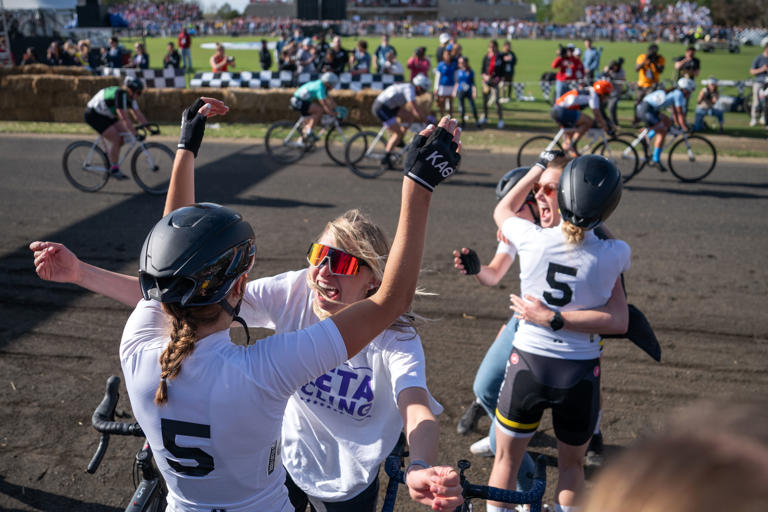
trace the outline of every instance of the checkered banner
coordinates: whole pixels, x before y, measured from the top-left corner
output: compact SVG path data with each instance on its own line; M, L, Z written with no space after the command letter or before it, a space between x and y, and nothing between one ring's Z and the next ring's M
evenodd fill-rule
M170 67L162 69L144 69L122 68L104 68L102 72L103 76L111 76L124 77L129 76L141 78L145 83L147 88L186 88L186 82L183 69Z
M274 72L270 71L252 72L212 72L196 73L190 81L190 87L236 87L268 89L273 88L292 88L310 81L319 79L320 73L303 73L296 75L289 71ZM403 75L364 74L354 75L348 73L341 73L339 77L339 82L335 89L359 90L366 89L381 90L394 83L404 81Z
M554 87L555 83L554 81L549 81L543 80L539 82L542 93L542 97L549 102L551 92ZM577 81L569 81L567 84L567 90L577 89L579 85Z

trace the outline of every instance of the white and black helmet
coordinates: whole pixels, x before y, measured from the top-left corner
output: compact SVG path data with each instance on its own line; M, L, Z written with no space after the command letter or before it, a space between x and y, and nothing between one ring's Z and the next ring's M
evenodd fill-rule
M681 77L677 82L677 86L679 89L691 92L695 89L696 86L695 81L690 78L686 77Z
M339 79L338 75L332 72L325 72L320 76L320 80L324 83L334 88L338 83Z
M530 169L529 167L520 167L513 169L506 172L499 181L496 188L496 196L499 201L514 187L516 183L522 179Z
M569 162L565 168L560 179L558 189L558 197L559 207L563 220L587 230L594 228L609 217L620 201L622 190L622 177L616 166L604 157L597 155L582 155Z
M140 93L144 90L145 86L144 82L140 78L132 76L126 76L124 83L125 87L126 87L134 92Z
M254 232L251 226L234 210L212 203L201 203L175 210L164 217L155 225L146 238L140 254L139 281L144 299L187 306L202 306L222 302L239 278L250 270L254 262L256 249Z
M427 76L423 74L418 74L413 78L412 82L415 87L418 87L425 91L429 90L431 86L431 82Z

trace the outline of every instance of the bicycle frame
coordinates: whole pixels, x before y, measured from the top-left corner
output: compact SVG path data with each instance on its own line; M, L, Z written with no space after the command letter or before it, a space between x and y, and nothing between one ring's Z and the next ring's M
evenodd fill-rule
M645 127L640 132L630 143L631 146L637 150L637 145L643 142L642 147L643 152L641 157L638 150L638 156L640 159L640 164L636 172L638 172L651 160L649 150L653 145L653 141L648 135L650 131L649 127ZM688 151L691 152L690 144L688 143L686 133L671 127L667 134L664 145L662 147L662 152L668 148L681 134L684 138ZM626 156L628 150L625 150L624 155Z
M376 136L373 140L369 145L369 147L364 156L369 157L372 152L381 139L387 134L387 126L382 125ZM422 124L418 123L412 123L408 125L406 132L407 131L412 131L418 133L422 128ZM397 156L402 156L407 150L410 144L410 142L401 148L397 151Z

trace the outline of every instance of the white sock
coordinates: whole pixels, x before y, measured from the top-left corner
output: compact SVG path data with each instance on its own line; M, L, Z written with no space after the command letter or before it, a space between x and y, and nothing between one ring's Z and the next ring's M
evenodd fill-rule
M514 512L514 509L511 508L499 507L486 502L486 512Z
M555 508L555 512L580 512L581 508L582 507L576 506L564 506L556 503L554 506Z
M602 415L602 409L600 409L593 434L597 434L600 433L600 427Z

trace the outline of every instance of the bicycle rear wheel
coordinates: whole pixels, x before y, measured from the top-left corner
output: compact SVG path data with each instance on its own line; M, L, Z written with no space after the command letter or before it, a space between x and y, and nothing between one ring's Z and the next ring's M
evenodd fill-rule
M534 165L538 159L541 152L547 149L547 147L553 142L553 137L545 136L534 136L523 143L520 147L517 156L517 167L530 167ZM558 141L552 149L563 150L561 145Z
M62 163L65 176L70 183L79 190L87 192L95 192L103 188L109 178L109 164L107 156L102 149L92 142L84 141L76 141L68 146L63 154Z
M325 140L325 148L328 155L337 165L345 165L345 151L347 142L356 134L361 132L361 129L353 123L342 122L337 125L332 125L327 132Z
M709 140L703 137L696 135L690 135L686 138L682 138L674 143L669 150L668 161L669 170L682 182L696 182L706 177L713 171L717 161L717 157L715 148Z
M375 145L372 145L377 137L378 133L374 132L361 132L354 135L349 141L345 150L345 158L348 167L355 175L368 179L375 178L387 171L387 165L381 163L382 159L386 153L386 144L383 137L379 138Z
M301 129L295 128L296 122L287 121L278 121L270 126L265 137L265 145L267 153L278 162L286 164L295 162L302 158L307 148L302 139Z
M619 170L622 176L622 180L625 184L636 174L639 167L639 160L636 149L628 142L624 140L616 138L612 138L595 146L592 153L600 155L612 162Z
M143 143L143 149L140 145L132 156L131 167L133 177L136 182L145 192L155 195L165 194L167 192L170 180L174 157L174 153L166 146L162 144L151 142Z

